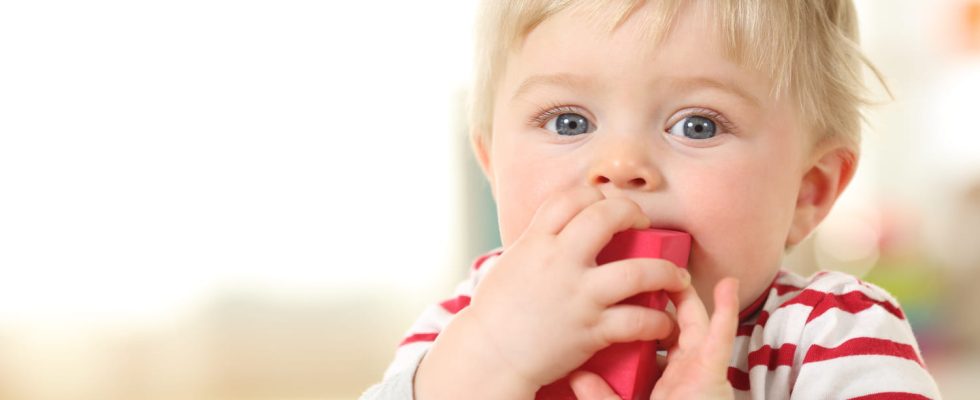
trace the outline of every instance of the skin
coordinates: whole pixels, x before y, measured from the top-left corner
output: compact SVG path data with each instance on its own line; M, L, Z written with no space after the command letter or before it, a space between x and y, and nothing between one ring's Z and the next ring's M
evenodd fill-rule
M539 388L571 372L599 350L615 342L662 339L669 349L669 358L652 398L732 398L726 375L740 307L756 300L776 276L784 249L802 240L825 216L853 174L854 149L810 138L788 96L772 97L767 77L739 66L725 57L709 14L694 2L681 11L671 34L659 45L642 39L643 7L610 34L574 9L562 11L539 24L511 54L497 91L491 142L475 141L476 154L495 194L504 253L480 283L469 307L461 311L440 335L420 365L414 380L417 398L532 398ZM617 261L596 269L595 257L616 231L652 226L687 231L694 237L688 272L662 260L636 259ZM639 292L665 290L675 305L677 315L616 303ZM580 399L616 398L599 376L578 372L571 381ZM717 133L707 140L684 137L683 123L693 114L713 120ZM573 113L590 121L587 133L571 136L557 134L555 116Z

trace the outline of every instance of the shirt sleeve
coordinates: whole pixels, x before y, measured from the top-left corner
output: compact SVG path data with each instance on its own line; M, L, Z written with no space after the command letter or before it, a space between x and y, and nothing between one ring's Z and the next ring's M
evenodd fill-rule
M360 396L359 400L412 400L414 396L414 388L413 384L415 372L425 352L418 354L418 358L404 368L386 376L384 380L370 387Z
M801 331L794 362L798 369L791 391L791 399L863 398L914 399L939 399L940 395L936 384L926 368L911 327L895 299L882 289L849 276L836 274L821 281L833 283L831 287L817 288L802 296L810 295L813 301L807 301L812 307Z
M370 388L361 396L361 400L378 400L413 399L413 385L415 373L421 361L436 339L458 312L469 305L471 297L479 281L490 269L500 251L495 251L482 256L475 261L471 268L469 278L458 284L450 298L440 303L427 307L409 329L397 349L393 360L385 371L383 381Z

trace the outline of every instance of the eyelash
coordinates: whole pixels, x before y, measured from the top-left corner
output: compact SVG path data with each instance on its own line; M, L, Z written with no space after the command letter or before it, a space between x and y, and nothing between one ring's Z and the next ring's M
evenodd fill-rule
M528 122L531 126L538 127L543 127L550 119L566 113L574 113L583 114L574 107L562 104L552 104L540 109L539 111L535 112Z
M710 119L721 127L723 132L728 133L737 134L738 132L737 127L728 120L725 116L718 112L711 109L700 107L696 107L687 110L678 118L669 123L664 132L669 132L670 128L680 120L692 116L702 116Z
M711 109L700 107L696 107L687 110L677 119L668 124L664 131L668 132L673 125L680 119L696 115L707 117L719 125L726 133L738 133L737 128L725 116L718 112ZM574 107L562 104L552 104L542 108L531 117L528 122L532 126L541 128L551 119L565 113L574 113L583 114Z

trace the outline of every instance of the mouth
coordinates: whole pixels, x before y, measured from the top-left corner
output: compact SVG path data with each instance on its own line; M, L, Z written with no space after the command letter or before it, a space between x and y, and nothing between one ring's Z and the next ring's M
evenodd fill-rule
M684 232L691 234L681 224L673 222L658 220L651 218L651 223L650 228L652 229L667 230Z

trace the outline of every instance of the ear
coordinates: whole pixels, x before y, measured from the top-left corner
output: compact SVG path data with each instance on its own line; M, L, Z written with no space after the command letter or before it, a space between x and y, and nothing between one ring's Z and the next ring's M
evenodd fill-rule
M489 147L490 143L486 135L479 131L474 130L470 134L471 145L475 156L484 175L487 179L491 188L491 192L495 194L495 183L491 161Z
M841 194L853 177L857 163L857 157L854 149L844 146L838 146L823 151L815 155L816 161L811 163L809 169L803 174L793 218L786 245L793 246L805 239L822 220L826 217Z

